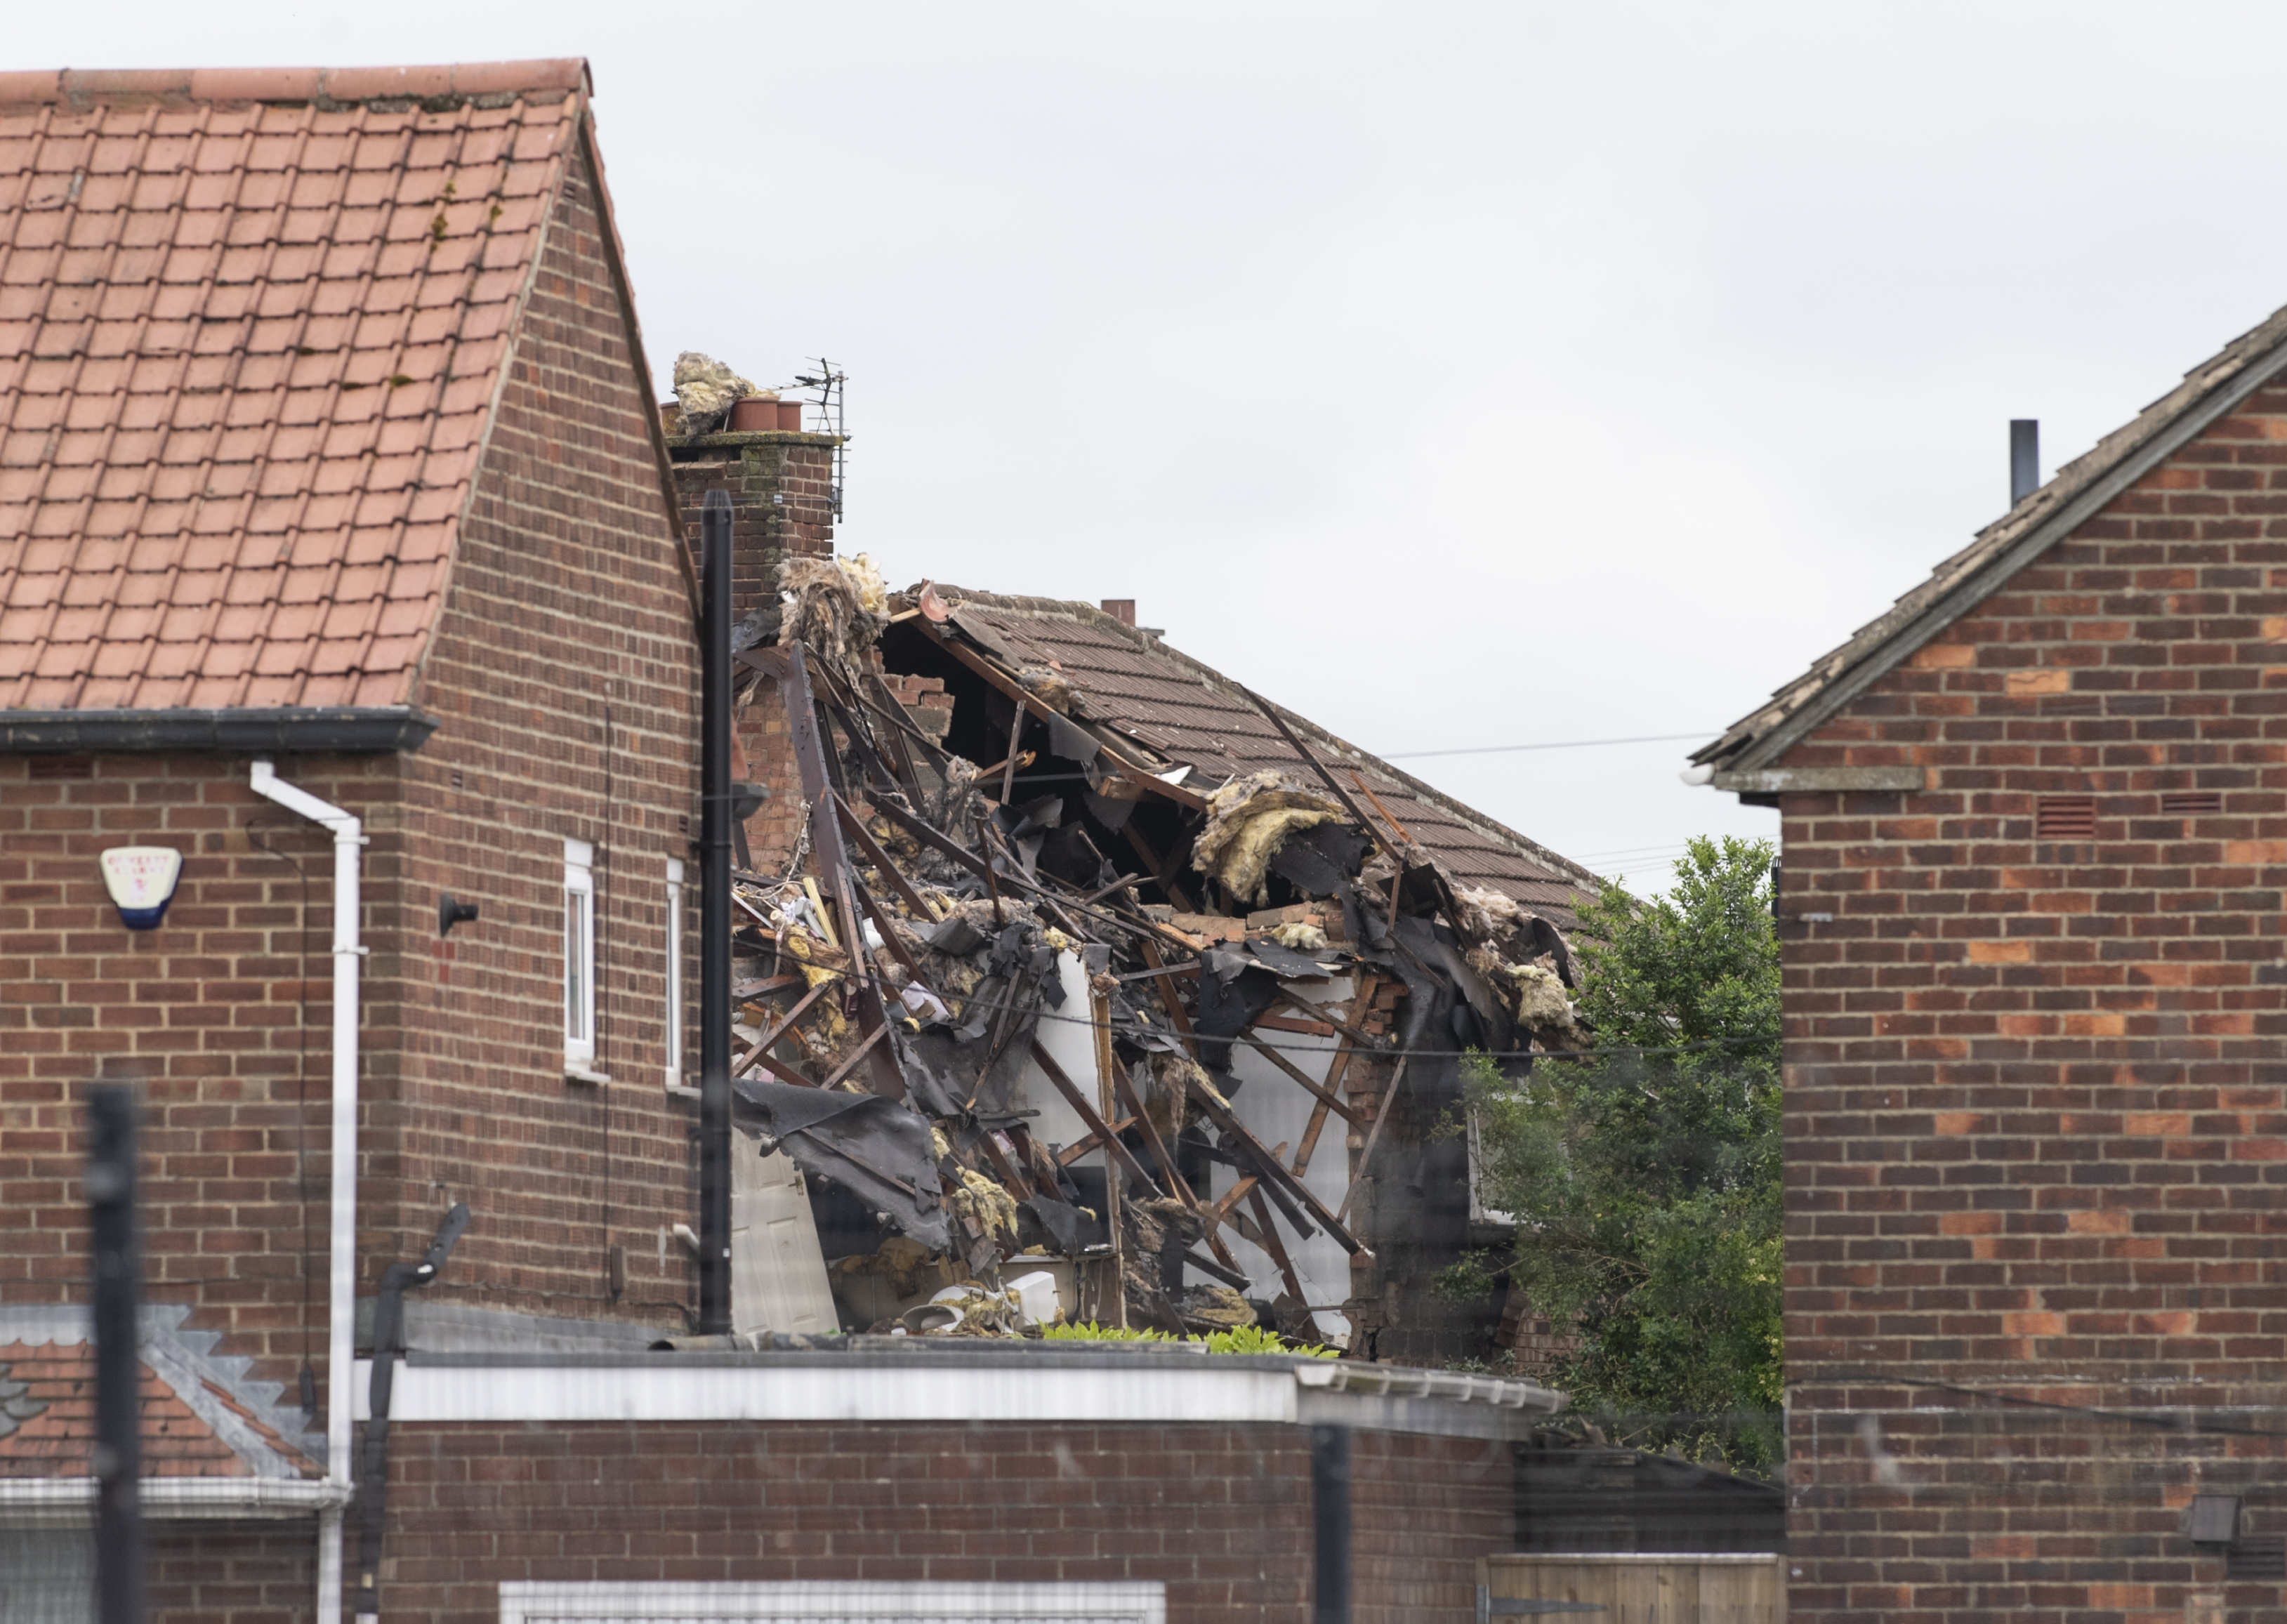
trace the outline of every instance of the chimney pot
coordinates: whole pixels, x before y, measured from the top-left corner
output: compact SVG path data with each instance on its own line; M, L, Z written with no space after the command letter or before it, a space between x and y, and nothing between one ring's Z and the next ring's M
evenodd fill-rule
M2039 487L2038 421L2030 419L2014 419L2010 423L2010 504L2013 508Z
M1136 605L1135 599L1102 599L1100 606L1102 612L1128 627L1134 627L1136 622Z

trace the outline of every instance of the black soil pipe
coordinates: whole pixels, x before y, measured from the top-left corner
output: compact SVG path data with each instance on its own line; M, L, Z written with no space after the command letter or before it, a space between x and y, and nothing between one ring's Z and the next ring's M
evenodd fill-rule
M142 1624L146 1604L145 1541L138 1493L139 1470L138 1305L139 1267L135 1226L134 1135L135 1094L128 1085L96 1085L89 1090L91 1142L86 1176L93 1243L96 1446L92 1463L99 1491L95 1549L99 1624Z
M368 1420L363 1440L363 1461L357 1496L359 1519L359 1581L353 1612L360 1624L371 1624L379 1618L377 1587L384 1535L390 1418L395 1359L404 1350L403 1292L432 1283L471 1220L467 1205L457 1202L448 1211L422 1262L392 1264L383 1274L376 1301Z
M700 930L700 1334L722 1335L732 1331L730 1252L731 1195L731 1008L732 717L731 626L732 507L727 492L708 490L702 515L702 663Z
M1349 1624L1351 1614L1350 1588L1351 1563L1350 1433L1346 1427L1313 1424L1310 1434L1314 1524L1312 1624Z

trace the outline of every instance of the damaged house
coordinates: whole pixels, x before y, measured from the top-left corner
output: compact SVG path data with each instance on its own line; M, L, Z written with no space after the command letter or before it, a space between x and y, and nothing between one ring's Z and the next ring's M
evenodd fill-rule
M1176 1333L1249 1322L1373 1357L1428 1363L1489 1354L1496 1327L1469 1323L1429 1290L1430 1278L1471 1243L1472 1208L1458 1062L1468 1049L1512 1059L1573 1042L1565 934L1595 881L1586 871L1171 648L1121 601L1099 607L923 584L892 593L867 558L832 557L833 439L786 428L722 431L721 366L689 356L680 411L713 432L670 440L691 531L710 490L731 506L742 772L759 796L741 834L738 1094L756 1125L827 1184L811 1197L851 1329L918 1306L922 1277L896 1264L915 1245L951 1262L1013 1250L1070 1256L1079 1238L1118 1254L1121 1287L1085 1289L1086 1313ZM909 1104L906 1114L866 1105L821 1125L814 1084ZM868 1279L879 1271L909 1289L883 1295Z
M1535 1383L1425 1369L1487 1342L1427 1290L1473 1225L1456 1066L1474 1048L1516 1069L1571 1042L1569 929L1590 875L1168 648L1126 614L920 582L901 592L831 550L835 444L780 402L692 363L693 434L655 409L602 170L584 62L397 69L0 76L0 1572L38 1574L42 1606L75 1607L90 1582L85 1091L104 1081L139 1090L145 1447L155 1605L176 1616L669 1617L704 1583L716 1617L897 1611L917 1588L999 1617L1300 1619L1309 1604L1314 1429L1344 1430L1360 1617L1468 1612L1476 1558L1518 1548L1516 1463L1563 1398ZM737 613L738 852L728 1032L700 1024L699 540L726 502ZM729 1338L694 1336L699 1052L726 1041L735 1077ZM160 908L115 908L103 875L123 851L180 873ZM1060 1319L1241 1339L1099 1345L1048 1338Z

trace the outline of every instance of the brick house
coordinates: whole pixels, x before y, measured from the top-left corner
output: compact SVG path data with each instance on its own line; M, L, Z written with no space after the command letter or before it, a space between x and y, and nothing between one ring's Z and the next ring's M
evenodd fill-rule
M1192 787L1149 794L1116 831L1089 822L1095 839L1153 879L1138 894L1187 912L1211 907L1196 877L1168 872L1191 838L1185 820L1204 788L1268 767L1308 776L1294 750L1231 679L1136 622L1132 601L1091 604L959 589L932 586L974 642L966 663L906 614L863 659L916 730L979 764L1006 757L1013 713L1009 698L980 672L1053 668L1084 696L1088 716L1150 748ZM1435 1275L1473 1247L1507 1246L1509 1230L1473 1204L1467 1140L1440 1131L1461 1098L1452 1065L1420 1061L1397 1097L1370 1176L1358 1182L1358 1222L1373 1249L1350 1258L1326 1234L1289 1241L1324 1333L1366 1357L1432 1366L1466 1359L1537 1373L1570 1348L1541 1321L1503 1313L1504 1303L1453 1304L1433 1290ZM724 491L732 505L734 614L748 620L775 613L777 570L789 559L832 557L835 502L833 436L784 428L669 440L687 531L695 543L707 493ZM1356 772L1373 812L1433 856L1455 885L1499 891L1569 935L1598 880L1579 865L1288 710L1283 718L1313 750ZM804 799L777 685L757 684L740 714L743 770L770 795L745 828L754 867L774 872L798 839ZM1239 1115L1268 1144L1302 1141L1310 1107L1262 1054L1240 1050L1231 1059ZM1392 1061L1366 1054L1339 1063L1333 1037L1286 1034L1286 1057L1321 1085L1329 1080L1368 1122L1390 1089ZM1343 1147L1296 1163L1330 1208L1340 1206L1365 1162L1366 1130L1351 1127ZM1041 759L1010 779L1019 799L1072 780L1080 770L1034 717L1024 734ZM1275 1264L1259 1248L1238 1240L1238 1253L1256 1279L1274 1279ZM1366 1023L1382 1032L1400 988L1385 983ZM1066 1067L1077 1075L1093 1066L1085 1040L1055 1033L1072 1043ZM1347 980L1315 995L1338 1007L1359 989ZM1027 1087L1033 1104L1056 1105L1049 1084L1034 1072ZM1217 1192L1236 1181L1236 1169L1198 1169Z
M916 1585L947 1615L1297 1620L1309 1605L1312 1429L1349 1429L1360 1616L1467 1615L1476 1558L1514 1546L1517 1452L1562 1397L1529 1382L1292 1358L1207 1360L1191 1351L946 1346L653 1351L685 1324L693 1283L674 1229L692 1215L683 867L696 824L694 574L677 532L709 480L739 493L742 591L759 607L775 560L831 545L830 439L788 431L670 449L656 409L598 155L584 62L399 69L0 75L0 1597L59 1609L80 1605L89 1576L83 1089L99 1080L140 1088L146 1448L154 1608L165 1618L335 1621L368 1571L387 1612L456 1619L780 1615L795 1606L911 1610ZM416 1314L391 1410L385 1555L343 1535L353 1421L368 1421L375 1363L351 1351L384 1271L420 1255L455 1202L473 1219ZM1439 848L1564 900L1589 876L1399 775L1374 780ZM129 932L105 897L99 855L127 844L180 852L181 884L159 929ZM984 603L1012 632L1129 647L1095 609L1063 616ZM746 738L765 788L791 772L760 710ZM904 683L917 711L969 722L922 673ZM337 867L346 847L360 891L328 942ZM782 796L748 831L759 852L784 835ZM340 985L358 989L353 1045L332 1024Z
M685 1129L659 1084L677 1066L673 893L693 810L694 599L591 122L585 65L577 59L423 70L0 75L0 1319L85 1303L80 1090L96 1078L140 1086L147 1301L208 1339L233 1403L286 1441L257 1474L246 1451L194 1451L190 1471L241 1485L152 1500L157 1516L301 1516L344 1498L349 1372L329 1368L327 832L256 792L249 759L363 821L363 970L355 1263L360 1290L426 1243L444 1205L463 1200L479 1212L443 1295L485 1310L680 1324L685 1264L654 1240L685 1215ZM180 852L181 887L162 929L130 934L106 903L97 854L129 844ZM206 1612L166 1576L226 1548L217 1533L171 1520L159 1542L162 1608ZM0 1476L48 1479L59 1463L32 1420L0 1436ZM316 1591L305 1522L273 1576L303 1606ZM0 1326L0 1363L30 1369L54 1337ZM11 1482L20 1510L86 1485ZM441 935L444 893L479 916ZM314 1411L292 1402L304 1371L316 1381Z
M2280 517L2287 451L2287 311L2224 348L2155 405L2028 495L1923 583L1697 756L1699 779L1780 812L1785 1015L1791 1550L1796 1618L2197 1619L2275 1617L2287 1575L2287 1493L2281 1476L2279 1207L2287 1179L2287 974L2281 906L2286 880L2287 539Z

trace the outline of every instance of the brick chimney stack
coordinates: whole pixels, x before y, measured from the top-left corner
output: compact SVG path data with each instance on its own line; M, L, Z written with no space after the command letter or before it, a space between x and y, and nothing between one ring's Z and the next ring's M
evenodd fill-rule
M733 508L733 617L744 615L774 589L776 568L787 556L833 556L835 437L801 430L802 402L752 400L738 403L727 432L694 439L675 433L672 401L661 406L670 427L668 442L678 487L683 521L696 568L701 511L708 490L721 487L730 495Z
M727 491L732 503L732 616L741 618L776 590L777 567L788 556L832 557L835 436L802 431L802 402L752 399L737 403L725 432L692 440L677 434L673 402L661 407L686 542L698 568L701 512L708 490ZM766 788L769 797L744 827L752 860L767 869L781 864L797 836L803 798L785 714L772 684L767 696L746 709L736 732L738 776Z
M1099 602L1102 612L1123 624L1131 627L1136 626L1136 603L1135 599L1105 599Z

